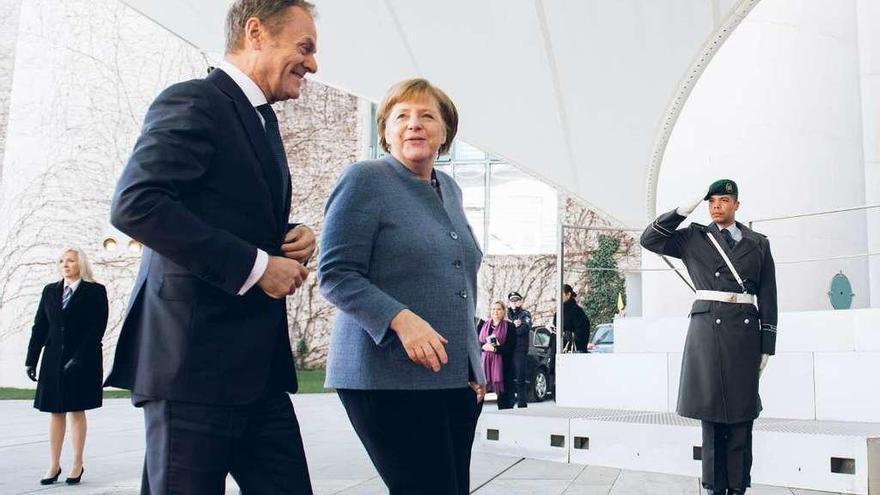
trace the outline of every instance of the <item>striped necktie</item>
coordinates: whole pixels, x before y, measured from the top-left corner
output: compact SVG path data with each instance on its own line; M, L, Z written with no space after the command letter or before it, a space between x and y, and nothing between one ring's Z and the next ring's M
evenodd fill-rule
M63 293L62 300L62 309L66 309L67 306L72 296L73 291L70 286L65 286Z

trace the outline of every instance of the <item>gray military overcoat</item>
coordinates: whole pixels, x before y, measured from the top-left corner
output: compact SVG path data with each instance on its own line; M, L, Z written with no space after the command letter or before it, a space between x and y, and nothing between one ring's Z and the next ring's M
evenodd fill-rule
M686 219L674 210L658 217L642 234L641 245L654 253L680 258L685 265L696 289L741 293L742 290L721 256L706 235L707 231L717 239L743 280L747 292L756 295L757 305L698 300L693 303L683 357L677 411L682 416L711 422L733 424L755 419L762 409L759 394L759 365L762 353L775 354L777 303L775 268L768 239L737 222L744 237L730 250L714 224L707 227L692 222L687 228L676 229Z

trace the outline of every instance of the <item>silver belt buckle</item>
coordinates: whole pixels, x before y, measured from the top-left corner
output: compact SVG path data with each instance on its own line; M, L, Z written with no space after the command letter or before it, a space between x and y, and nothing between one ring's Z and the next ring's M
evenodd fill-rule
M735 303L736 301L736 294L730 293L729 293L726 298L726 302L731 303Z

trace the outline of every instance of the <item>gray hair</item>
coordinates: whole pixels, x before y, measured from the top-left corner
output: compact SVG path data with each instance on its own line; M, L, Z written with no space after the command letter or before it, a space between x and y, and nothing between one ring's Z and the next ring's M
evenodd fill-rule
M243 47L244 32L248 19L256 18L267 25L271 34L275 35L285 19L285 13L289 7L299 7L307 11L310 15L314 15L314 4L304 0L236 0L230 8L227 14L225 29L226 45L225 50L227 54L236 52Z
M70 246L63 249L58 257L59 261L67 252L74 252L77 256L77 262L80 274L80 278L88 282L95 282L91 265L88 258L83 250L77 247Z

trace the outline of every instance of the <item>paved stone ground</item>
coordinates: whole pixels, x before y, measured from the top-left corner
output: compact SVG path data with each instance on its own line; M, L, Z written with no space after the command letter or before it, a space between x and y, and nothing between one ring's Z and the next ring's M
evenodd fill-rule
M89 429L86 450L86 471L80 486L67 486L62 483L47 487L37 484L46 469L48 416L32 409L30 401L0 401L0 493L7 495L33 493L91 495L133 495L138 493L144 450L142 414L127 400L106 400L103 408L88 413ZM475 452L472 464L472 493L487 495L547 494L608 495L696 495L700 493L698 480L694 478L516 458ZM337 398L333 394L295 395L293 400L300 421L315 492L320 495L366 495L387 493L353 431ZM777 487L757 486L748 492L755 495L829 495L825 492L814 492ZM66 444L61 467L68 469L71 452ZM239 492L231 478L227 485L229 494Z

